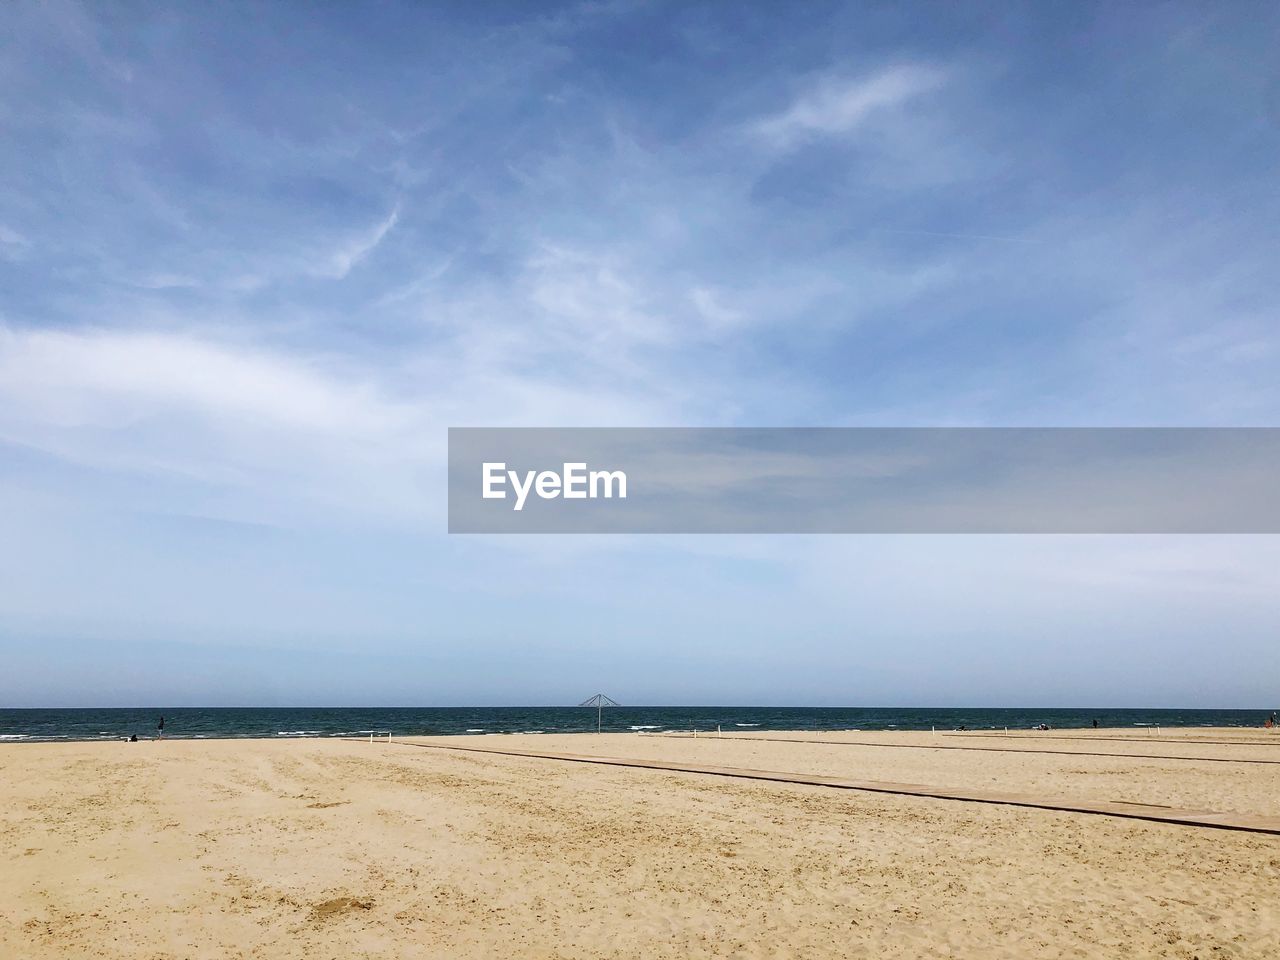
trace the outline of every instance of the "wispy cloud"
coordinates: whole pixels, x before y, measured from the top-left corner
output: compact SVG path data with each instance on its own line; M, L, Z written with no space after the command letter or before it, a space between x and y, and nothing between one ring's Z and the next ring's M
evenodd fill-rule
M422 468L438 459L438 448L429 441L430 411L389 393L376 378L335 356L300 357L257 346L220 342L195 334L92 330L58 332L0 329L0 442L42 452L77 468L132 477L145 489L156 481L168 486L167 509L200 511L211 493L219 490L220 513L226 520L267 520L284 506L274 522L313 524L331 510L342 509L347 515L394 516L407 521L433 512L415 488ZM97 500L90 484L85 496Z
M14 420L23 413L51 425L126 427L143 417L185 412L207 418L239 418L259 424L336 433L354 433L385 425L391 418L388 407L376 401L369 389L354 384L339 387L339 378L297 357L273 356L267 351L232 347L189 335L97 330L73 332L0 330L0 388L6 413Z
M385 219L368 230L356 236L346 244L334 251L319 264L319 273L337 279L345 278L354 267L371 255L393 229L400 219L400 205L398 202Z
M1029 243L1034 244L1044 242L1034 239L974 233L945 232L924 230L911 230L880 228L876 228L878 232L889 234L909 235L968 240L980 240L1013 243Z
M853 133L878 113L901 107L943 86L947 73L938 67L918 64L901 64L888 67L865 77L829 76L819 77L785 109L755 123L752 130L761 140L774 149L785 150L812 138Z
M3 224L0 224L0 258L11 259L16 259L23 255L30 244L27 238L17 231Z

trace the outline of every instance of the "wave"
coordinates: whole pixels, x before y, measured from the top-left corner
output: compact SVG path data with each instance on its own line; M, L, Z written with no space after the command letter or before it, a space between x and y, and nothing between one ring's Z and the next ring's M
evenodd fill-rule
M633 725L628 728L633 731L652 730L661 729L663 725Z
M321 735L321 731L313 730L300 730L298 731L278 731L276 736L295 737L300 737L317 736Z

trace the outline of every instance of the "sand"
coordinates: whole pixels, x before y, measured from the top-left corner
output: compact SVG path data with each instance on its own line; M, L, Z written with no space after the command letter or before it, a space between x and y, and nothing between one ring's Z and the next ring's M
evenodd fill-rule
M1091 815L424 748L407 742L170 740L162 743L18 744L0 748L0 952L6 958L700 957L1280 957L1280 837ZM1280 765L1240 761L1280 759L1280 738L1246 731L1201 731L1139 740L1129 731L1091 731L1079 738L950 736L923 734L762 734L743 740L612 735L467 737L422 742L678 761L1089 798L1182 804L1259 815L1280 814Z

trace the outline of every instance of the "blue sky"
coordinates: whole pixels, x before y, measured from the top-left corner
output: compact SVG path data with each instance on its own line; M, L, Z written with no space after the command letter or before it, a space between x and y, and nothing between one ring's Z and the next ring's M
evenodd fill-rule
M601 688L623 702L1272 706L1280 622L1280 546L1270 537L875 537L449 538L444 530L447 426L1276 425L1280 411L1278 10L1267 4L618 4L553 5L5 5L0 14L0 576L0 704L564 704Z

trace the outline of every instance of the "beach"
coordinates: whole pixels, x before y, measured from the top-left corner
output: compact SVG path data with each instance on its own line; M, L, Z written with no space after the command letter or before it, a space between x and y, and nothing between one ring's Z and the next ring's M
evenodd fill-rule
M305 739L11 744L0 748L0 956L36 959L75 956L164 958L443 957L1267 957L1280 955L1280 834L1280 747L1275 732L1234 728L973 733L784 732L650 736L634 734L451 737L386 740ZM1253 825L1241 830L1135 818L1158 808ZM900 785L968 796L962 799L867 789L866 784ZM816 782L774 782L750 773L769 770ZM565 760L558 756L648 763L642 767ZM1041 807L986 801L983 797L1020 797ZM1115 811L1054 810L1054 803Z

